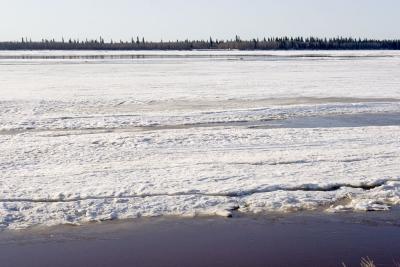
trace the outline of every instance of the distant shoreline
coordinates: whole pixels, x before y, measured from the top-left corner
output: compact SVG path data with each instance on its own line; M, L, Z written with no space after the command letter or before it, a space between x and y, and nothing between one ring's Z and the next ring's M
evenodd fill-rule
M27 38L22 38L18 41L6 41L0 42L0 50L129 50L181 50L185 51L198 50L400 50L400 39L377 40L373 39L349 38L340 37L334 38L320 38L310 37L306 38L300 37L256 38L248 40L243 40L237 35L233 40L221 40L210 38L207 40L193 40L159 41L148 41L143 38L133 38L128 41L121 40L117 41L106 41L102 38L88 40L70 39L54 40L56 39L43 39L39 41L33 41Z
M379 48L373 49L375 48L355 49L172 49L174 48L168 49L142 49L144 48L136 49L128 49L104 48L100 49L86 48L73 48L69 49L55 48L36 48L32 49L28 48L22 48L6 49L0 48L0 51L59 51L366 51L370 50L379 51L391 51L389 50L395 51L400 50L400 48Z

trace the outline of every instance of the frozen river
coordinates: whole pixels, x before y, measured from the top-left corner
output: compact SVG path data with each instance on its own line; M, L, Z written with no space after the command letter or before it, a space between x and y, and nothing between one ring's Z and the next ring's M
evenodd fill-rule
M24 228L32 225L77 224L92 221L166 215L171 216L219 215L228 217L232 211L255 213L319 210L329 212L385 210L400 203L400 52L386 51L251 52L235 51L151 52L43 51L1 51L0 57L0 229Z

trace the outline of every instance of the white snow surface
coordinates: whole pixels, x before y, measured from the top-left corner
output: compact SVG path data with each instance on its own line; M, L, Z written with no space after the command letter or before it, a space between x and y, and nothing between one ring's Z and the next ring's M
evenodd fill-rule
M400 122L383 123L387 115L400 114L400 51L297 51L293 52L211 51L137 51L133 52L109 51L1 51L0 60L0 229L19 229L35 225L76 224L93 221L156 216L230 215L234 211L256 213L319 210L328 212L386 210L400 203ZM361 116L366 123L357 125L357 119L349 126L323 126L318 124L320 118L335 118L339 120L344 116ZM315 122L307 127L292 127L284 122L307 118ZM371 119L378 113L380 120Z

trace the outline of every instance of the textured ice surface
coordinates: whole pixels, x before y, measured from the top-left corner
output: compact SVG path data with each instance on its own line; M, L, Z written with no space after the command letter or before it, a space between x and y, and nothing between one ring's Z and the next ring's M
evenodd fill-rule
M400 202L400 79L400 53L391 51L337 52L206 52L123 52L75 52L0 52L0 227L12 229L41 224L78 223L119 218L170 215L178 216L215 215L227 216L234 210L256 213L275 211L323 210L328 212L386 210Z

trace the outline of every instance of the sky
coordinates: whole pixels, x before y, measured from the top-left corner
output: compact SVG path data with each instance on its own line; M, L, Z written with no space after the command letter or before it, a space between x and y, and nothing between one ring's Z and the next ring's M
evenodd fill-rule
M42 0L0 0L0 41L11 40L19 40L23 37L33 38L31 40L68 38L91 39L101 36L106 40L129 40L133 37L139 36L151 41L185 39L207 39L211 36L218 39L231 39L237 34L243 39L279 36L304 36L333 37L340 36L385 39L400 39L400 0L394 0L205 0Z

